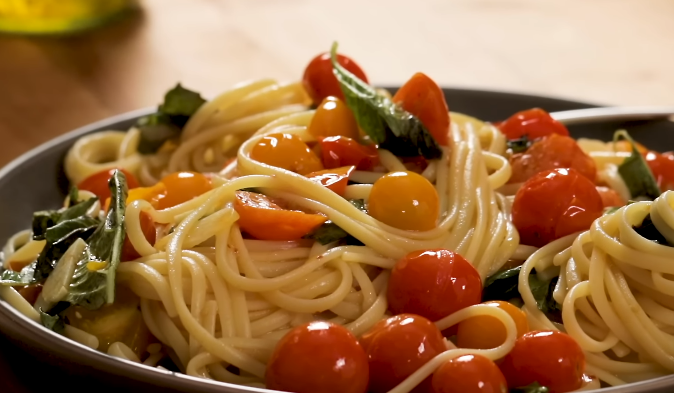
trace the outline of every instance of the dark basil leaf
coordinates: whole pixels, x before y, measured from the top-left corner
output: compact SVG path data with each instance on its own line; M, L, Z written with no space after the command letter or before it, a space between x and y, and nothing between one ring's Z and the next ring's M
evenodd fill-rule
M88 210L93 206L98 199L97 197L94 197L78 203L73 206L68 208L61 212L57 222L61 222L67 220L79 217L85 215Z
M81 234L83 239L87 237L86 233L91 234L99 226L100 221L87 215L83 215L79 217L62 221L46 230L44 236L48 243L57 243L78 233Z
M641 225L633 227L636 232L643 237L656 243L663 245L670 246L674 246L667 241L667 240L658 230L653 223L649 214L643 221Z
M207 101L201 97L199 93L183 88L179 83L177 86L167 92L164 98L164 102L159 107L159 112L170 116L174 124L181 128L186 124L187 120L191 116Z
M180 135L181 129L171 122L171 118L166 114L156 113L140 119L137 125L140 131L138 150L141 154L151 154L157 151L166 141L177 138Z
M42 325L51 330L59 334L63 334L65 327L65 321L62 315L58 314L52 314L44 312L42 309L38 309Z
M76 186L72 186L69 191L69 195L68 200L69 200L68 207L72 207L78 203L79 195L79 191L77 187Z
M638 150L633 140L626 131L620 130L615 133L614 140L625 139L632 145L632 154L624 160L622 164L618 166L618 171L630 192L632 198L645 197L653 200L658 197L661 193L656 180L646 162L644 158Z
M508 140L506 143L508 148L512 150L513 153L521 153L526 151L534 142L528 138L527 135L525 135L518 139Z
M38 211L33 214L32 228L33 236L33 240L44 240L46 231L50 227L54 226L58 221L60 217L60 213L56 211Z
M545 386L541 386L538 382L535 382L531 384L524 387L521 387L510 389L510 393L548 393L549 389Z
M311 234L306 237L315 240L323 245L331 243L340 240L345 240L348 245L363 245L363 243L350 235L344 230L332 221L328 220L320 226ZM361 211L366 212L365 204L363 199L354 199L348 201Z
M20 271L18 272L6 269L1 272L0 277L0 285L7 286L22 286L29 285L35 282L34 275L35 267L37 262L33 262L25 267Z
M353 113L359 126L375 143L399 156L417 156L421 155L428 159L439 158L442 154L440 147L425 126L413 115L392 102L388 97L378 94L376 90L340 65L336 59L337 43L334 43L331 51L333 71L345 96L346 103Z

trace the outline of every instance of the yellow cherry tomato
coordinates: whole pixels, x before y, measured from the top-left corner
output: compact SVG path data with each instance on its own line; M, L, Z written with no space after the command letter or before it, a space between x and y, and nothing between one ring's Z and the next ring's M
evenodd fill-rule
M311 121L308 129L309 133L316 137L341 136L345 136L354 139L359 139L359 131L357 123L353 114L343 101L338 98L331 96L327 96L318 107Z
M505 327L496 317L484 315L469 318L459 323L457 333L457 345L462 348L489 349L497 347L505 342L507 335ZM484 304L500 308L508 313L514 320L517 330L517 337L520 337L529 331L526 315L521 309L510 303L503 301L489 301L482 304Z
M371 191L368 207L369 214L376 219L393 227L404 230L429 230L435 228L439 212L439 198L434 186L424 177L411 171L390 172L375 182Z
M202 174L194 172L178 172L170 174L159 181L165 186L165 191L157 203L159 209L166 209L181 204L190 200L211 190L212 186L210 179Z
M319 171L324 169L320 159L298 136L288 133L279 133L264 136L251 150L250 156L253 160L288 170L303 175L313 172Z

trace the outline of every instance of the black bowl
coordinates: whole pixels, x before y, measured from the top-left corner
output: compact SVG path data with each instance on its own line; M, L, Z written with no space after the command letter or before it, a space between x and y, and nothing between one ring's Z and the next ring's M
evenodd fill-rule
M26 390L39 392L62 389L72 392L109 391L125 389L130 392L175 392L214 393L269 392L264 390L217 383L160 370L115 358L73 342L48 330L24 317L5 302L0 300L0 359L6 359L9 374L14 374ZM85 134L108 129L126 130L141 116L150 113L150 109L121 115L89 125L57 138L30 151L0 170L0 215L2 222L0 229L0 245L16 232L30 227L32 214L36 210L59 207L63 200L67 184L62 167L64 155L76 139ZM444 89L450 110L471 115L483 120L495 121L504 119L517 111L539 106L549 112L595 107L599 105L535 96L499 92L457 89ZM610 140L616 129L625 128L645 146L659 151L674 150L674 123L667 121L606 123L570 127L571 135ZM662 393L674 391L674 375L620 387L604 389L600 393ZM0 386L6 386L4 381L0 381Z

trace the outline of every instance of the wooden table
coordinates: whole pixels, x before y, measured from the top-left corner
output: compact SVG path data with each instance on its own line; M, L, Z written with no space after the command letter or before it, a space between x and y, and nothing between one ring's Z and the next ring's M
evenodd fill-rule
M621 105L674 104L674 23L674 2L670 0L433 0L343 0L339 1L277 0L145 0L142 13L82 36L63 38L31 38L0 36L0 166L39 144L76 127L119 113L157 104L165 91L179 81L209 97L242 80L264 77L292 80L300 78L306 64L317 53L328 50L333 40L339 40L341 51L357 59L375 85L401 84L416 71L423 71L445 86L506 90L563 97L599 103ZM0 358L0 381L12 392L24 391L13 381Z

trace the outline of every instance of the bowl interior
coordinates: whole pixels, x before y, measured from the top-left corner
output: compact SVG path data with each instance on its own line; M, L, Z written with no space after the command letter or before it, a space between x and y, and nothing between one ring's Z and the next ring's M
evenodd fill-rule
M72 392L87 391L93 389L126 389L130 392L192 392L196 393L263 392L262 390L231 385L227 386L134 364L114 358L74 343L31 322L0 299L0 365L7 363L6 372L14 375L20 384L11 391L42 391L67 377L68 390ZM152 110L142 110L108 119L82 128L53 140L31 151L0 170L0 216L3 220L0 230L0 245L4 245L5 240L19 230L29 228L33 211L58 207L62 202L68 186L62 167L63 159L68 149L79 136L96 131L113 129L126 130L141 116ZM539 106L549 112L592 107L598 105L550 98L498 92L456 89L444 89L450 110L460 112L490 121L502 120L517 111ZM659 151L674 150L674 123L667 121L652 122L606 123L569 127L573 136L610 140L615 129L626 128L641 144ZM603 389L603 393L666 392L674 390L674 375L617 388Z

